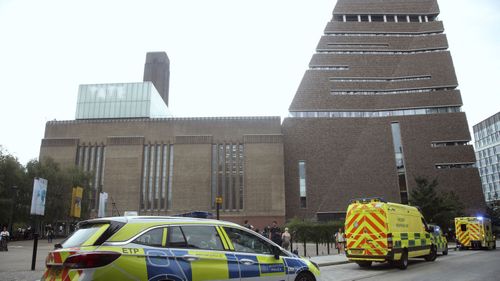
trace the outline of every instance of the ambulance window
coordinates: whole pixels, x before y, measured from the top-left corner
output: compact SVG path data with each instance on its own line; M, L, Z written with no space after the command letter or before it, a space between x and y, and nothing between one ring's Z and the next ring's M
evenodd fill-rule
M169 227L168 236L168 247L179 248L183 248L187 247L187 244L183 233L182 232L181 228L178 226L174 226L176 227Z
M217 231L214 226L209 226L192 225L188 226L182 226L182 230L186 239L188 248L192 248L211 250L224 250L219 236Z
M162 245L163 234L164 228L155 228L143 234L134 240L133 243L139 244L156 247L161 247Z
M266 242L262 239L258 237L243 230L228 227L224 227L224 228L234 247L235 251L240 252L260 254L265 254L269 255L272 254L271 245Z
M467 231L467 228L466 224L461 224L460 228L461 226L461 231Z

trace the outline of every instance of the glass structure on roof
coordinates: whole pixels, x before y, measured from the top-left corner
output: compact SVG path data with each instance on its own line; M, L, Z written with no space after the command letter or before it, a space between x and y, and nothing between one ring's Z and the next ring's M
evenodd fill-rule
M123 118L164 118L172 116L167 106L154 86L152 82L139 82L135 83L94 84L80 85L79 88L75 119L100 119Z

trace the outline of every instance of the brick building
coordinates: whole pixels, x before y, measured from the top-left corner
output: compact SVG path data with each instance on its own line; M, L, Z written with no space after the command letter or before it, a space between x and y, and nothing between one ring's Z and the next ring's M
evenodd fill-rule
M168 114L168 57L161 53L148 54L144 77L147 82L130 85L84 85L80 87L76 121L48 121L39 157L49 156L64 165L78 165L87 171L95 171L92 187L95 207L99 191L109 192L119 210L136 210L143 214L173 214L191 210L214 211L215 196L220 195L224 200L221 217L241 223L247 218L259 228L275 219L280 222L295 217L313 218L324 220L342 217L351 198L379 196L391 201L407 203L409 194L415 186L415 177L438 178L440 191L455 191L465 203L470 214L484 208L479 176L465 114L461 111L462 101L442 21L438 20L439 9L436 0L339 0L290 106L290 116L281 122L280 117L174 118ZM162 98L165 105L154 106Z

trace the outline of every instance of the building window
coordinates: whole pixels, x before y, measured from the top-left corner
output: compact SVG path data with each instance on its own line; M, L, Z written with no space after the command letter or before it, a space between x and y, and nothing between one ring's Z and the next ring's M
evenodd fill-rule
M468 145L469 141L435 141L431 143L431 147L435 148L438 147L458 146L461 146Z
M227 143L225 144L212 144L212 154L211 165L212 169L211 174L211 204L212 208L215 208L215 197L220 195L223 199L222 209L227 210L243 210L244 176L244 145L237 143Z
M143 154L142 180L140 196L140 209L155 211L164 210L170 207L171 193L170 191L171 185L173 155L173 145L158 143L144 145Z
M302 160L298 162L299 170L299 183L300 203L300 208L307 208L307 202L306 198L307 193L306 178L306 165L305 161Z
M96 144L91 144L78 146L76 154L76 160L75 164L79 167L85 172L92 172L93 176L89 183L89 187L91 191L90 205L93 210L97 210L98 206L98 195L102 190L102 186L104 175L103 173L104 169L104 162L105 148L104 144Z
M408 204L408 192L406 178L406 172L405 165L403 148L401 136L400 124L394 121L391 125L392 138L393 142L395 157L396 167L398 179L398 183L400 192L401 202L403 204Z

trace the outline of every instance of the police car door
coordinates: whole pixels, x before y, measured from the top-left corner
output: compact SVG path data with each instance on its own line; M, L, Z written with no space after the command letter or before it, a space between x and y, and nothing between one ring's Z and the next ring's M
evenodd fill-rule
M219 233L215 226L209 225L184 225L180 226L169 226L167 246L175 258L176 262L182 270L187 281L218 280L239 280L239 274L236 260L232 261L227 257L225 248L223 244Z
M234 249L234 254L239 264L241 280L262 280L277 281L288 280L287 271L283 261L283 257L279 256L277 259L273 253L273 245L263 239L250 231L231 227L223 227L231 244Z

